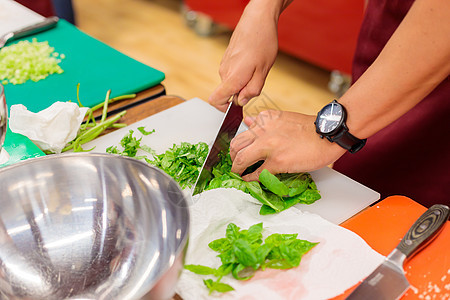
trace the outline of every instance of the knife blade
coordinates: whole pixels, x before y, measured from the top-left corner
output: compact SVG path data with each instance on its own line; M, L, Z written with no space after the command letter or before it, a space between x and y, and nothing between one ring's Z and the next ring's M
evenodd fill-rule
M405 260L410 258L420 251L436 237L441 232L449 217L449 207L445 205L437 204L431 207L422 215L417 220L408 231L395 249L385 258L384 262L373 271L346 299L353 300L363 299L368 300L398 299L409 289L410 285L404 273L403 265Z
M223 151L228 151L231 141L236 134L243 118L243 114L242 107L236 104L235 95L228 107L221 125L218 132L200 172L193 190L192 196L201 193L204 189L211 176L212 169L219 161L219 153Z
M55 27L59 19L58 17L54 16L53 17L49 17L40 22L34 24L18 30L4 34L4 35L0 36L0 48L1 48L9 41L13 39L17 39L25 36L30 35L44 31L52 28Z

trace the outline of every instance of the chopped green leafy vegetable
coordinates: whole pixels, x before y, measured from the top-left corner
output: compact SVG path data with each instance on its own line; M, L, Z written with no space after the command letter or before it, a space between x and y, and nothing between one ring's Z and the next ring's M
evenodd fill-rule
M212 179L206 187L206 190L218 188L235 188L250 194L263 204L260 211L261 215L271 214L279 212L289 208L299 203L306 204L310 204L321 198L320 194L310 174L308 173L286 173L274 175L264 168L259 177L259 181L247 182L242 179L238 174L231 172L232 163L229 154L220 153L220 162L212 169Z
M262 215L277 213L289 208L299 203L310 204L321 198L320 194L310 174L306 173L281 174L273 175L267 170L263 170L259 177L259 181L247 182L243 180L239 174L231 172L232 162L229 153L219 153L220 160L217 165L212 169L210 181L206 183L205 191L218 188L235 188L251 195L263 204L260 211ZM144 158L147 162L160 168L177 181L183 189L187 187L192 187L197 178L208 153L208 145L202 142L193 145L189 143L184 142L179 145L175 144L164 153L157 155L150 147L139 144L142 138L138 140L132 137L133 131L130 131L120 142L124 150L120 151L115 147L112 146L107 149L107 153L112 153L134 157L138 149L142 149L153 156L153 160L146 157L136 157L140 159ZM140 127L139 131L144 134L149 134L154 132L154 130L147 132L144 127Z
M54 52L54 48L49 46L48 42L38 42L36 38L33 38L32 41L20 41L16 44L4 47L0 51L0 82L4 85L10 83L15 85L24 83L29 80L36 81L44 79L49 75L55 73L59 74L63 72L62 68L58 65L65 56Z
M152 131L146 131L144 127L142 126L137 128L142 134L146 136L151 134L155 132L154 128Z
M134 157L138 159L144 159L149 163L163 170L164 171L178 182L181 188L190 188L195 182L208 152L208 146L206 143L202 142L195 144L184 142L179 145L174 144L171 148L167 150L163 153L158 155L151 147L141 144L142 137L139 139L133 136L134 131L130 130L122 139L120 142L123 150L119 150L116 146L111 146L106 149L106 152L125 156ZM140 149L152 155L152 159L145 156L136 156L137 152ZM146 131L144 127L139 127L138 130L144 135L149 135L155 131Z
M252 226L248 230L241 229L233 223L227 225L225 237L210 242L208 246L214 251L220 253L216 256L220 258L222 265L216 269L210 267L199 265L185 265L185 269L199 275L213 275L217 280L209 279L202 280L211 293L215 291L220 292L227 292L233 290L230 285L219 282L223 277L231 273L234 278L240 280L247 280L251 278L257 270L266 268L279 269L286 269L298 267L303 256L318 244L303 240L297 239L298 234L284 234L276 233L269 236L263 241L263 224L259 223Z
M199 172L205 160L208 153L208 146L205 142L200 142L196 144L191 144L183 141L179 146L175 144L164 153L157 155L153 155L153 160L149 159L146 159L147 162L163 170L164 171L178 182L181 188L191 188L199 175Z

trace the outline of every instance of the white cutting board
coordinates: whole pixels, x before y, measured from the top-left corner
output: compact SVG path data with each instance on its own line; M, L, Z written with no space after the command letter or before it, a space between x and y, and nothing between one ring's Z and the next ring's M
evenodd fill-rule
M0 36L10 32L15 31L42 21L46 18L38 14L15 1L9 0L0 0Z
M178 144L182 142L197 143L202 141L211 146L214 140L224 115L201 99L195 98L178 105L94 140L84 145L83 149L89 149L95 146L94 152L105 153L108 146L118 146L122 138L130 129L134 130L134 136L142 138L141 144L148 145L159 154L163 152L174 144ZM310 205L301 204L294 206L302 210L317 214L336 224L340 224L372 203L380 199L380 194L330 168L326 167L311 173L323 198ZM155 129L155 133L144 137L136 128L144 126L147 131ZM244 123L239 130L242 131L246 129Z

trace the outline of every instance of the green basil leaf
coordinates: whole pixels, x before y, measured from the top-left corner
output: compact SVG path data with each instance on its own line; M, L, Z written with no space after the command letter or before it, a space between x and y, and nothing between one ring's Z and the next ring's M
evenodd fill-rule
M242 264L237 264L233 267L232 274L232 275L235 279L240 280L247 280L254 276L255 270L250 267L246 266Z
M269 190L273 193L281 197L286 196L289 194L289 190L287 186L282 182L274 175L270 173L267 169L265 169L260 173L259 177L259 181Z
M242 234L244 232L242 229L240 237L240 238L244 238L245 240L251 244L255 243L260 244L262 243L262 237L263 223L259 223L254 225L252 225L246 232L245 230L245 234L246 235Z
M152 131L146 131L144 126L139 127L137 128L142 134L146 136L151 134L155 132L154 128Z
M258 261L261 266L262 266L265 264L267 257L273 248L273 246L269 244L265 243L256 249L255 254Z
M308 189L299 195L299 203L307 204L311 204L320 199L321 197L320 193L316 190L310 189Z
M221 239L217 239L209 243L208 246L214 251L222 253L230 249L231 249L231 244L228 238L222 238Z
M279 212L283 210L284 206L282 199L278 196L274 194L270 194L263 191L259 183L255 181L251 182L247 182L245 183L247 188L251 195L262 203L270 207L276 211L277 212Z
M232 263L228 264L223 264L217 269L217 273L216 276L221 277L228 275L232 271L234 264L230 264Z
M217 270L206 266L198 265L185 265L184 268L185 269L192 272L196 274L203 275L215 275L217 274Z
M267 205L263 204L260 209L259 214L262 215L266 215L278 213L274 209Z
M285 174L280 174L278 175L280 180L288 187L289 191L288 196L291 197L298 195L305 191L308 187L309 184L312 180L310 174L306 173L283 173Z
M233 249L230 249L226 251L218 255L218 256L221 260L222 264L232 264L237 262L237 259L234 253Z
M267 261L266 268L277 269L288 269L292 268L292 265L284 259L281 258L277 259L273 259L268 262Z
M246 240L242 239L238 239L234 241L233 246L233 251L239 263L245 266L250 266L254 267L258 262L257 258L250 245Z
M287 241L291 241L296 239L298 235L299 234L284 234L274 233L266 238L265 240L265 244L267 244L271 245L275 247L279 247L279 246Z
M205 285L208 289L209 290L209 294L211 294L214 290L213 286L214 282L212 279L207 279L203 280L203 281Z
M232 291L235 289L229 285L225 283L219 282L212 282L210 288L210 294L212 291L216 291L222 293L223 293L227 292Z
M239 232L240 228L233 223L231 223L227 226L226 231L226 238L231 242L239 238Z
M284 210L285 210L299 203L299 201L300 201L298 197L294 196L295 197L284 198Z

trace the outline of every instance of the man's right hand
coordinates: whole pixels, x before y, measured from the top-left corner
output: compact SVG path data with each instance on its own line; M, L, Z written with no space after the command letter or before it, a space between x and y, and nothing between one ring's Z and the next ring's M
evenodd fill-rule
M267 7L262 2L255 1L251 1L247 6L236 28L233 33L229 44L226 50L219 69L219 73L222 81L209 98L209 103L224 112L228 106L228 101L232 95L238 94L238 104L244 105L252 98L259 95L263 87L266 78L276 58L278 50L278 45L277 26L279 13Z

